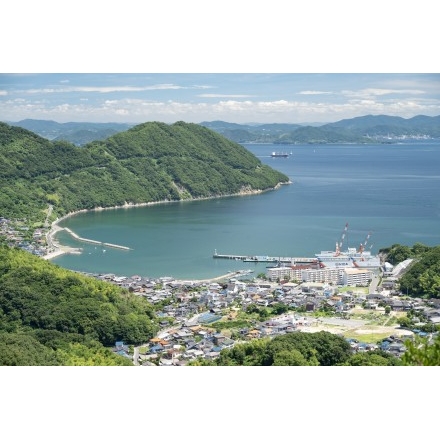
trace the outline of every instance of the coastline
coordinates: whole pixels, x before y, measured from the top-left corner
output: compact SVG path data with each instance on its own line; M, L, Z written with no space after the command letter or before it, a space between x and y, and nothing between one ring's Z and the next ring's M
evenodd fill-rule
M75 248L61 245L55 238L55 235L60 231L65 229L59 226L58 227L58 222L67 217L63 217L56 220L52 223L50 228L46 236L46 240L48 248L48 253L41 258L48 260L65 254L72 253L81 253L82 249L80 248Z
M76 253L81 253L82 248L75 248L61 245L56 239L55 237L58 232L66 229L58 225L60 222L75 215L89 212L119 209L126 209L151 206L161 204L172 203L189 202L201 200L208 200L227 197L234 197L260 194L264 192L278 189L283 185L285 185L293 183L289 180L288 182L280 182L275 187L264 190L258 190L244 189L238 193L208 197L193 198L174 200L167 200L148 202L135 203L127 202L123 205L119 205L108 207L103 207L99 206L91 209L84 209L71 212L53 221L50 226L49 230L46 235L46 240L48 248L48 253L42 258L48 260L49 260L65 254Z

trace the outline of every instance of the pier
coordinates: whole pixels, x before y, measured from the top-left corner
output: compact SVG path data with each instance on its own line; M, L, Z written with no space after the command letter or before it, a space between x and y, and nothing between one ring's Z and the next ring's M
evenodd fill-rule
M239 261L247 262L260 263L285 263L292 264L303 263L307 264L314 263L318 260L316 258L304 257L285 257L263 256L247 256L243 255L223 254L218 254L216 249L214 255L213 253L213 258L226 259L231 259Z
M74 238L79 241L87 242L87 243L99 245L104 246L111 247L124 250L130 250L130 248L128 247L110 243L103 242L95 240L87 239L79 236L71 230L68 227L62 228L67 232Z

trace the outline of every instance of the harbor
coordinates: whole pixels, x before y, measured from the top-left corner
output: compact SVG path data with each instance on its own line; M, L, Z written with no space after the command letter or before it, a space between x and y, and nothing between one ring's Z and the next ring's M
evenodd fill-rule
M308 264L317 262L317 258L303 257L292 257L258 256L251 256L228 254L219 254L216 249L212 258L225 259L229 259L246 262L259 263L281 263L296 264L301 263Z

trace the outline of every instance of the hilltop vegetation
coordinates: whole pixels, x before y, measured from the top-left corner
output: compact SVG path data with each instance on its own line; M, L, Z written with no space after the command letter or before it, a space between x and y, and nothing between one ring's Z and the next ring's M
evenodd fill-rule
M264 164L245 148L200 125L180 122L170 125L154 122L139 125L101 141L96 141L81 147L62 141L50 141L24 129L0 123L0 211L2 216L12 218L25 218L37 221L44 219L48 203L54 205L53 218L78 210L140 203L212 197L236 194L247 191L266 190L288 182L288 177Z
M399 282L401 291L413 297L440 298L440 246L430 247L420 243L416 243L411 247L398 244L394 244L388 248L381 249L379 253L386 254L386 258L391 264L395 265L407 259L414 259L415 261L411 264L409 268L400 278Z
M132 365L131 360L114 354L105 347L114 345L116 341L121 340L128 344L137 344L150 339L157 331L152 306L146 301L117 286L69 271L21 250L1 246L0 251L0 365Z
M408 292L408 295L413 296L419 296L429 298L440 298L440 246L437 246L428 250L417 258L414 264L412 264L408 271L400 278L400 287L403 292Z

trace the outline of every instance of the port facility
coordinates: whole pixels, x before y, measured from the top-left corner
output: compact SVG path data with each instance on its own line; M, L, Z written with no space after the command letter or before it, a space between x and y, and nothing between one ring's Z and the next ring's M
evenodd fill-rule
M301 263L305 263L309 264L318 262L316 258L304 257L286 257L264 256L251 256L228 254L219 254L216 249L212 258L227 259L240 260L244 262L263 263L287 263L292 264Z

